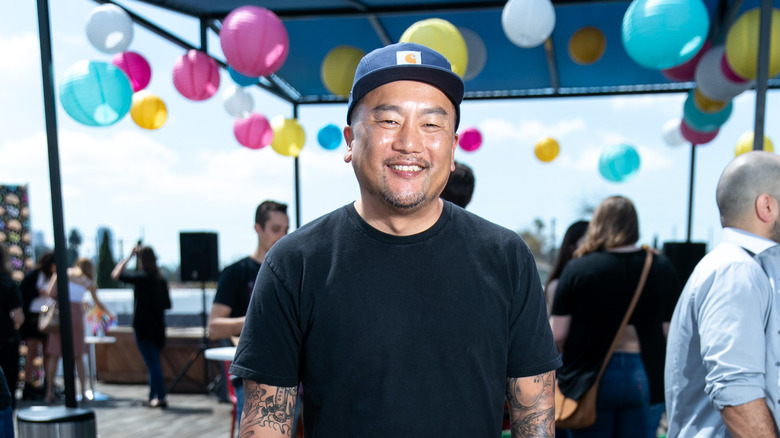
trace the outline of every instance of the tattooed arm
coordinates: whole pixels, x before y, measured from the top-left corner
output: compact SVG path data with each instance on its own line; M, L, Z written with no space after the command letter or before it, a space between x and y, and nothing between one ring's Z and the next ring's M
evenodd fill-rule
M244 379L245 401L240 423L240 438L254 437L267 438L291 437L294 419L295 407L298 391L298 387L278 387L261 384Z
M509 407L511 424L511 438L555 437L554 406L554 386L555 372L551 371L540 375L521 378L507 378L507 399Z

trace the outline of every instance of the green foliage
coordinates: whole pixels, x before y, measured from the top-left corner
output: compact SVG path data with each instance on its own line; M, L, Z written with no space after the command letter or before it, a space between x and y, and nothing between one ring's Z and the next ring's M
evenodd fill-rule
M115 265L115 263L109 241L108 232L104 229L102 236L101 243L99 248L97 270L97 282L99 288L118 288L118 282L110 277L110 275Z
M529 247L537 263L544 262L550 263L551 253L550 248L553 243L549 237L545 233L546 226L543 220L539 218L534 219L532 227L518 231L518 233L523 239Z
M67 262L69 267L73 265L79 256L79 249L81 244L83 240L81 235L79 231L75 228L71 230L68 239L68 247L66 252L67 256Z

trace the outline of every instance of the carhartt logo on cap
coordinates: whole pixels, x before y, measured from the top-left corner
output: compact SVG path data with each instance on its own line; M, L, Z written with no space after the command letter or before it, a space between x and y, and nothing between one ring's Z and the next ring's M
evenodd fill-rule
M417 51L396 51L397 59L397 65L406 64L421 64L421 52Z

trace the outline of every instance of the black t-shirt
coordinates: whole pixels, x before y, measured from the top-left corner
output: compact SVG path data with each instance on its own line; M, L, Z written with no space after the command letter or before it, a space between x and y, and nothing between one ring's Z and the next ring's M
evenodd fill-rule
M134 304L133 327L139 339L154 342L160 349L165 343L165 310L172 308L167 281L157 276L143 271L125 271L118 277L121 281L132 284L134 288Z
M249 303L257 276L261 265L249 256L242 259L225 268L220 275L214 302L225 305L231 308L230 317L240 317L245 316Z
M565 267L559 280L551 313L555 315L571 315L571 320L563 351L563 365L557 372L558 382L562 392L571 398L579 399L593 383L636 290L646 256L646 251L640 249L632 252L615 252L599 251L571 260ZM629 323L635 326L639 338L642 360L650 383L651 403L663 402L663 373L666 343L662 323L670 321L680 288L676 272L668 259L662 255L654 255L653 263L646 283Z
M466 438L500 436L507 377L528 377L551 371L560 364L552 338L539 277L530 251L518 235L445 202L441 217L428 231L405 237L387 235L367 225L350 204L303 227L278 242L268 254L259 274L231 372L244 378L272 386L291 387L303 384L305 434L319 437L410 437L441 436Z
M14 309L22 306L22 300L19 285L9 276L4 274L0 274L0 342L5 343L19 343L19 333L14 327L13 321L10 315L10 311Z

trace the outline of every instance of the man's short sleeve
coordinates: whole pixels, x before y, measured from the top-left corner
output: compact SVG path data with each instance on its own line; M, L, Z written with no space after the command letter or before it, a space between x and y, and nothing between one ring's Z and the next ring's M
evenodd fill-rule
M261 268L252 294L243 330L230 372L234 375L260 383L280 387L292 387L298 385L298 361L302 338L298 323L297 307L289 288L277 275L274 269L272 260L266 259Z
M522 264L513 303L510 317L508 377L526 377L540 374L553 370L562 365L554 342L550 326L548 321L545 301L538 272L530 251L521 252Z

